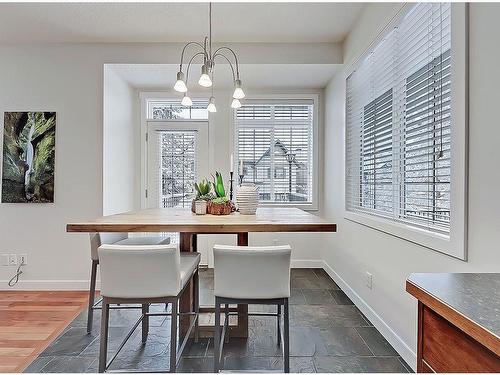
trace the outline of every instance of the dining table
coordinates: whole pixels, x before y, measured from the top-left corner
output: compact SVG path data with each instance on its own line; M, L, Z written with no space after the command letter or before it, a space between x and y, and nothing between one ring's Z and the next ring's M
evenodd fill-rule
M270 207L259 207L255 215L245 215L235 212L228 215L195 215L190 209L178 208L161 208L145 209L104 216L86 221L68 223L66 228L67 232L91 233L102 232L152 233L173 232L179 232L179 247L181 252L197 252L197 234L235 234L238 246L248 246L249 233L260 232L336 232L336 224L324 218L298 208ZM248 337L248 305L228 306L229 312L237 312L237 317L229 327L229 334L233 337ZM194 288L191 281L182 295L179 306L180 312L193 311L194 297ZM200 319L200 336L209 337L213 335L213 319ZM191 316L181 316L179 327L181 336L186 333L190 324ZM200 315L204 314L209 315L214 313L214 306L201 306Z

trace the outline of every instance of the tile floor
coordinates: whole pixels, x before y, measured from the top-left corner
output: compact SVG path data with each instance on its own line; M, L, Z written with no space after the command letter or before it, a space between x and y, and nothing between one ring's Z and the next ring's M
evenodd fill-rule
M410 368L397 353L323 270L303 269L292 269L292 290L290 316L291 372L378 372L395 373L412 372ZM96 312L93 334L86 335L86 311L76 318L56 340L27 368L26 372L97 372L97 360L99 348L99 311ZM224 347L224 370L282 370L281 350L276 346L275 319L271 317L249 317L249 339L232 338ZM134 334L112 365L110 369L139 369L145 371L167 371L169 366L169 331L170 317L152 317L150 331L147 344L141 345L139 328ZM179 365L178 372L211 372L213 364L213 339L200 339L200 343L188 342ZM139 315L139 310L112 310L110 320L109 356L115 350ZM200 274L200 298L202 305L213 304L213 270L203 270ZM253 306L250 311L263 311L273 307ZM153 309L163 309L162 305Z

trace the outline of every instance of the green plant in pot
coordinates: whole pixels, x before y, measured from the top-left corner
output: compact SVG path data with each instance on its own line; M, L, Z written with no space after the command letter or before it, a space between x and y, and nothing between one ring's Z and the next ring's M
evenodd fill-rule
M194 184L194 187L196 191L196 196L192 203L191 209L193 213L201 214L205 214L207 210L207 202L216 197L211 192L211 185L209 181L204 179L199 182ZM198 210L196 209L198 206Z
M207 209L208 213L215 215L226 215L230 214L233 210L233 204L226 195L223 179L221 173L216 172L215 176L212 175L213 179L212 186L215 193L216 197L210 200L208 203Z

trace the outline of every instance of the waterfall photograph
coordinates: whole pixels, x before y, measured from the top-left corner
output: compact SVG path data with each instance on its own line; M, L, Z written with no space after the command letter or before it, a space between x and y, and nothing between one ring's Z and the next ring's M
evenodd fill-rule
M4 117L3 148L2 183L1 199L2 203L54 203L55 140L56 112L5 112Z

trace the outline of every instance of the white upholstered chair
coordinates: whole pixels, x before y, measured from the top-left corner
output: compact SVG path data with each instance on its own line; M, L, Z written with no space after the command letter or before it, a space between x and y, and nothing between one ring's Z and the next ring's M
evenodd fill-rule
M95 309L99 309L100 300L95 303L95 300L97 269L99 264L98 249L100 245L107 244L136 245L151 245L170 244L170 238L162 236L146 236L128 237L127 233L90 233L91 257L91 273L89 293L87 328L88 333L92 332L93 318L93 313Z
M99 372L105 372L122 347L140 323L142 323L142 341L147 342L149 315L171 315L170 372L175 372L179 358L193 328L195 332L195 342L198 338L199 289L198 274L198 268L201 256L197 253L180 253L178 245L113 245L101 245L98 250L101 274L102 313L99 364ZM108 325L109 321L110 304L142 304L143 313L108 364L107 360ZM179 313L178 309L180 296L192 278L194 283L194 311L180 314L185 314L193 316L190 326L180 347L179 353L177 353L177 330ZM149 314L149 307L150 303L170 303L172 307L170 312Z
M284 360L284 372L289 372L289 313L291 248L289 245L283 246L269 246L263 247L214 245L214 284L215 306L214 357L214 372L219 372L222 353L225 337L228 333L229 319L228 304L264 304L277 306L277 314L264 314L258 313L249 315L277 316L277 323L278 345L282 344ZM226 306L224 324L221 331L220 322L221 304ZM283 323L283 340L281 340L281 306L284 306Z

